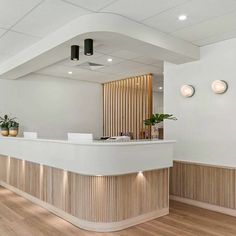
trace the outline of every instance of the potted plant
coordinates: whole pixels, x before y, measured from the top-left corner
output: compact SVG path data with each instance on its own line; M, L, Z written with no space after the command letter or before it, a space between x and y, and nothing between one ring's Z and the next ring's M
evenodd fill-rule
M0 122L1 134L4 136L8 136L9 134L9 130L10 128L11 136L15 136L18 134L18 130L19 124L14 120L16 120L15 116L14 118L9 118L9 116L7 115L2 116L4 117L0 117ZM17 129L17 134L15 135L16 131Z
M13 120L9 121L8 127L9 129L9 135L13 137L16 137L18 135L19 123Z
M151 126L151 137L154 138L158 138L159 135L158 130L158 124L162 123L163 121L167 119L170 120L176 120L178 119L171 114L160 114L156 113L158 114L152 114L152 116L148 119L144 120L144 124L148 126Z
M8 124L4 122L3 121L0 125L1 129L1 132L2 136L8 136L9 134Z

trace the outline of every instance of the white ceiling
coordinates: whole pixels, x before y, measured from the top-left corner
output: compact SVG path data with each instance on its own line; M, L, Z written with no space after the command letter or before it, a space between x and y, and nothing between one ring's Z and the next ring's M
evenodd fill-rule
M188 41L200 46L229 38L236 37L236 0L98 0L19 0L0 0L0 63L20 51L74 19L80 16L94 12L109 12L121 15L126 17ZM180 14L186 14L189 18L183 22L176 20Z
M201 46L222 40L226 38L236 37L236 27L235 23L236 15L236 0L151 0L147 1L139 0L118 0L101 10L103 12L111 12L116 14L120 14L129 18L167 33L173 36L179 37L192 43ZM187 15L188 19L185 21L179 21L178 16L183 14Z
M108 81L117 80L137 75L141 75L151 73L155 74L155 80L163 85L162 81L163 77L163 62L158 60L142 56L126 50L118 49L108 54L103 52L103 46L97 45L93 56L87 56L83 55L83 50L81 50L80 57L80 61L71 61L69 57L62 61L53 65L47 67L36 72L37 74L53 76L86 81L101 83L108 82ZM83 65L88 62L99 64L104 67L93 70ZM112 62L107 61L108 58L112 58ZM67 73L72 71L72 74ZM69 46L68 49L69 52Z
M0 0L0 64L36 42L80 16L97 12L107 12L124 16L130 19L190 42L196 45L200 46L231 38L236 37L236 0ZM122 49L122 44L119 48L114 49L110 48L97 49L98 55L90 58L89 61L101 64L106 64L104 68L94 71L89 71L90 76L93 75L94 80L101 82L105 81L112 76L112 78L122 77L126 77L134 73L136 74L152 72L161 75L162 73L162 63L150 58L144 57L133 52ZM77 73L84 78L88 75L83 74L87 70L71 66L71 61L67 60L39 71L38 73L55 75L59 73L63 77L68 77L68 74L64 75L71 67L75 71L71 77L77 77ZM189 17L186 21L178 21L178 15L185 14ZM112 66L106 62L107 57L112 57L113 61ZM88 58L81 58L80 63Z

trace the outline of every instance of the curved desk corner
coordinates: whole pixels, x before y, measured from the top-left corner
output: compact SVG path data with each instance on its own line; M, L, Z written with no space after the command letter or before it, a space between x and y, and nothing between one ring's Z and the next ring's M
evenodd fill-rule
M174 141L140 141L124 143L113 143L103 142L83 143L77 144L64 141L46 140L27 140L20 138L0 138L0 151L2 155L0 158L0 184L51 211L68 221L84 229L101 232L107 232L119 230L168 214L169 210L169 169L172 165L173 151L173 147ZM14 148L11 147L14 142ZM26 150L27 147L32 150Z

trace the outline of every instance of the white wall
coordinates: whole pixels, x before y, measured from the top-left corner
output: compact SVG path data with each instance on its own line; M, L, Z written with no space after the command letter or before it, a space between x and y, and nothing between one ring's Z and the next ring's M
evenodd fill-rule
M201 60L181 65L176 65L165 63L164 96L164 107L166 113L173 113L179 120L175 122L169 121L165 123L165 138L172 139L176 139L177 143L175 149L175 159L231 166L236 166L236 39L229 40L201 48ZM211 82L217 79L228 81L229 87L227 93L220 95L214 94L211 90ZM183 98L180 94L179 90L182 84L191 84L195 86L196 90L196 94L191 98Z
M153 91L153 113L163 113L163 92L159 92Z
M27 77L19 80L0 80L0 114L2 115L6 113L17 117L21 125L21 131L35 131L39 133L39 137L48 138L65 139L67 132L92 132L96 136L102 135L102 85L95 83L89 83L72 80L35 75L31 75Z

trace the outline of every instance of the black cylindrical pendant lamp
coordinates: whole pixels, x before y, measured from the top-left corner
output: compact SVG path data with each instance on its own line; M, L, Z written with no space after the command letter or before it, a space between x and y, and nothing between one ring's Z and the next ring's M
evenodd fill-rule
M79 61L79 46L77 45L72 45L71 48L71 60L77 61L78 59Z
M86 56L90 56L93 55L93 39L85 39L84 42L84 53Z

